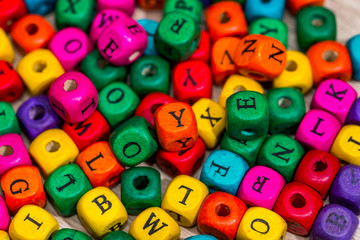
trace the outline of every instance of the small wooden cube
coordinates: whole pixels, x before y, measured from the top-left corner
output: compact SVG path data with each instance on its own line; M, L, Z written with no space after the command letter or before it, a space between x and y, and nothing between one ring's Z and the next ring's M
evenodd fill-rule
M10 223L10 217L7 206L3 198L4 197L0 197L0 217L1 215L0 222L0 239L4 239L4 236L2 236L1 232L6 231L7 231Z
M209 33L204 30L202 30L201 33L200 41L198 47L194 52L189 59L190 60L198 60L207 63L209 62L210 52L210 38Z
M24 85L20 77L17 72L10 63L3 60L0 60L0 73L1 71L0 78L0 101L12 102L18 99L22 96L24 88Z
M343 161L347 162L351 164L360 165L360 141L359 137L360 131L360 126L356 125L346 125L341 128L341 129L335 139L330 152L339 159Z
M10 41L5 31L0 26L0 60L6 61L10 63L11 63L14 61L15 55L14 50Z
M92 238L86 234L80 231L72 229L66 228L62 228L53 235L51 240L64 240L68 239L81 240L91 240Z
M0 135L4 135L10 133L15 133L19 134L21 133L19 123L12 106L10 103L6 102L1 102L0 100Z

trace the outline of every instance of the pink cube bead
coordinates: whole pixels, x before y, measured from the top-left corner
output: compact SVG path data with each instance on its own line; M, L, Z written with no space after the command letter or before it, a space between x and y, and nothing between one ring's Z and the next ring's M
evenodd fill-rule
M315 93L313 97L311 105L311 109L321 109L326 111L334 115L343 125L352 105L357 98L357 94L354 88L347 83L343 81L335 79L330 79L325 81L320 84Z
M114 9L119 10L125 13L129 16L130 16L133 14L136 5L135 0L97 0L97 7L98 11L100 11L106 9Z
M122 66L128 65L137 60L143 53L147 46L147 34L143 27L134 20L129 17L117 20L109 24L107 28L103 31L98 40L98 48L102 56L113 65Z
M244 201L248 206L257 206L265 208L272 210L281 191L286 183L283 177L277 172L267 167L263 166L255 166L248 171L242 181L238 190L237 195L240 199Z
M96 45L98 39L100 35L107 26L112 22L118 19L121 19L128 16L126 14L120 11L113 9L105 9L96 14L91 26L89 35L91 41L93 45Z
M10 216L7 207L3 198L3 197L0 196L0 230L7 231L10 221Z
M65 28L56 33L56 34L49 43L48 47L57 58L65 70L66 71L71 71L75 69L75 68L86 56L89 53L94 49L87 35L79 28L73 27L68 27L70 28Z
M316 149L328 152L330 149L341 127L341 124L339 120L331 114L323 110L313 109L306 113L306 114L302 120L296 132L295 139L302 144L307 146L312 149Z
M50 103L55 112L66 121L70 123L77 123L85 120L95 111L98 104L98 94L96 89L93 83L82 73L73 71L74 72L67 72L62 75L53 82L49 90L48 94Z
M13 133L2 135L0 137L0 176L10 169L17 166L26 165L32 165L31 160L28 153L25 145L20 135Z

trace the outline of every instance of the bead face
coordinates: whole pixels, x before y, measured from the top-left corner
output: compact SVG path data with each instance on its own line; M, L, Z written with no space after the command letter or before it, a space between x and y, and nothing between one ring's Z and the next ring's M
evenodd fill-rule
M360 125L360 101L358 98L353 104L351 107L351 108L346 119L346 124L353 124Z
M30 13L38 14L41 15L45 15L49 13L54 10L56 2L55 0L24 0L24 1L29 12Z
M277 19L281 20L282 19L285 7L285 0L267 1L258 0L254 0L249 2L245 2L245 4L244 9L247 22L252 22L257 19L262 18L264 17Z
M15 57L15 54L13 48L9 39L5 31L0 26L0 60L6 61L10 63L12 63Z
M52 240L61 240L68 239L85 240L91 240L92 238L86 234L80 231L79 231L72 229L63 228L58 231L52 236Z
M26 6L23 0L13 0L15 1L7 2L2 2L0 5L0 28L4 29L7 33L9 31L12 25L12 23L16 22L17 20L18 19L27 14L27 11Z
M178 12L183 14L184 15L188 15L192 17L198 24L201 23L201 18L202 14L203 6L202 2L198 0L195 1L191 0L184 0L180 1L176 0L166 0L164 7L164 16L172 12Z
M249 31L249 34L260 34L272 37L278 40L287 48L288 38L288 28L286 24L282 21L278 19L270 18L260 18L251 23Z
M21 134L19 124L14 111L11 104L7 102L0 102L0 135L2 135L10 133L14 133Z
M206 31L202 30L201 31L201 35L198 47L197 48L189 59L190 60L197 60L202 61L206 63L208 63L210 55L210 37L208 33Z
M122 231L115 231L113 232L112 232L106 235L102 240L115 240L119 239L124 240L133 240L135 239L128 234Z
M10 222L10 218L6 203L2 197L0 197L0 231L0 235L1 239L10 240L8 239L10 238L6 239L5 236L2 236L2 231L4 231L8 230L8 227Z
M145 56L154 56L158 55L158 53L155 46L155 36L157 28L159 23L153 20L149 19L141 19L137 21L145 30L147 34L148 43L144 53ZM148 2L147 0L144 1Z
M360 80L360 67L359 69L360 61L360 56L357 52L358 47L360 42L360 35L356 35L349 40L348 41L346 45L347 49L348 49L351 60L353 72L353 78L357 80Z
M23 93L23 89L24 87L22 82L18 74L10 63L2 60L0 60L0 101L3 101L12 102L20 98Z
M132 15L135 9L135 0L119 0L121 1L115 0L96 0L97 6L97 10L99 11L105 9L115 9L123 12L130 16Z
M331 149L331 153L339 159L343 161L347 162L351 164L360 165L360 161L359 159L360 155L359 150L360 143L359 140L358 135L360 132L360 126L356 125L346 125L341 128L341 129L336 137Z
M292 14L296 15L300 10L309 6L321 6L324 4L324 0L300 0L302 1L296 0L288 0L287 5Z

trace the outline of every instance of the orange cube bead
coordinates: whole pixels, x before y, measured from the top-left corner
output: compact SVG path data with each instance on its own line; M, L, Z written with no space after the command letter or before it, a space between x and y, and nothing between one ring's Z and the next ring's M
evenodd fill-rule
M323 5L325 0L287 0L287 6L291 13L295 15L302 9L309 6L321 6Z
M349 81L352 76L352 68L351 59L348 51L346 47L342 44L338 42L334 41L323 41L313 45L308 49L307 54L312 68L314 85L317 86L324 80L329 79L337 79L345 81Z
M198 137L197 125L195 116L191 106L185 103L179 102L165 104L159 107L155 113L155 126L159 142L162 148L168 151L178 151L189 148L194 145Z
M269 36L261 35L253 34L255 35L249 35L240 40L240 44L238 45L235 57L235 64L237 69L239 73L250 78L260 81L270 81L282 73L285 68L287 63L286 56L286 49L283 44L279 41Z
M16 22L14 24L11 29L10 34L14 42L26 52L29 52L33 50L46 47L48 43L52 38L55 34L55 31L51 24L43 17L39 15L31 14L23 17Z

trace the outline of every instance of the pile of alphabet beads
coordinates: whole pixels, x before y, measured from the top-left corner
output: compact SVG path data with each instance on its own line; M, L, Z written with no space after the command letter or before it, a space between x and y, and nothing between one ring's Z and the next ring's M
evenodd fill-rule
M324 5L324 0L152 0L13 0L0 2L0 184L2 191L0 198L0 240L88 240L92 239L115 240L173 240L177 239L198 240L264 240L297 239L293 234L316 240L342 240L359 239L360 187L360 100L354 87L348 83L351 79L360 80L360 34L349 39L345 45L337 41L336 15ZM285 11L290 11L296 21L298 51L289 49L288 26L282 19ZM136 8L163 14L161 21L131 18ZM315 87L310 106L306 105L304 96ZM15 62L15 49L22 58ZM192 235L184 233L185 228L191 228ZM50 15L55 17L54 25L49 22ZM71 230L65 222L78 227Z

